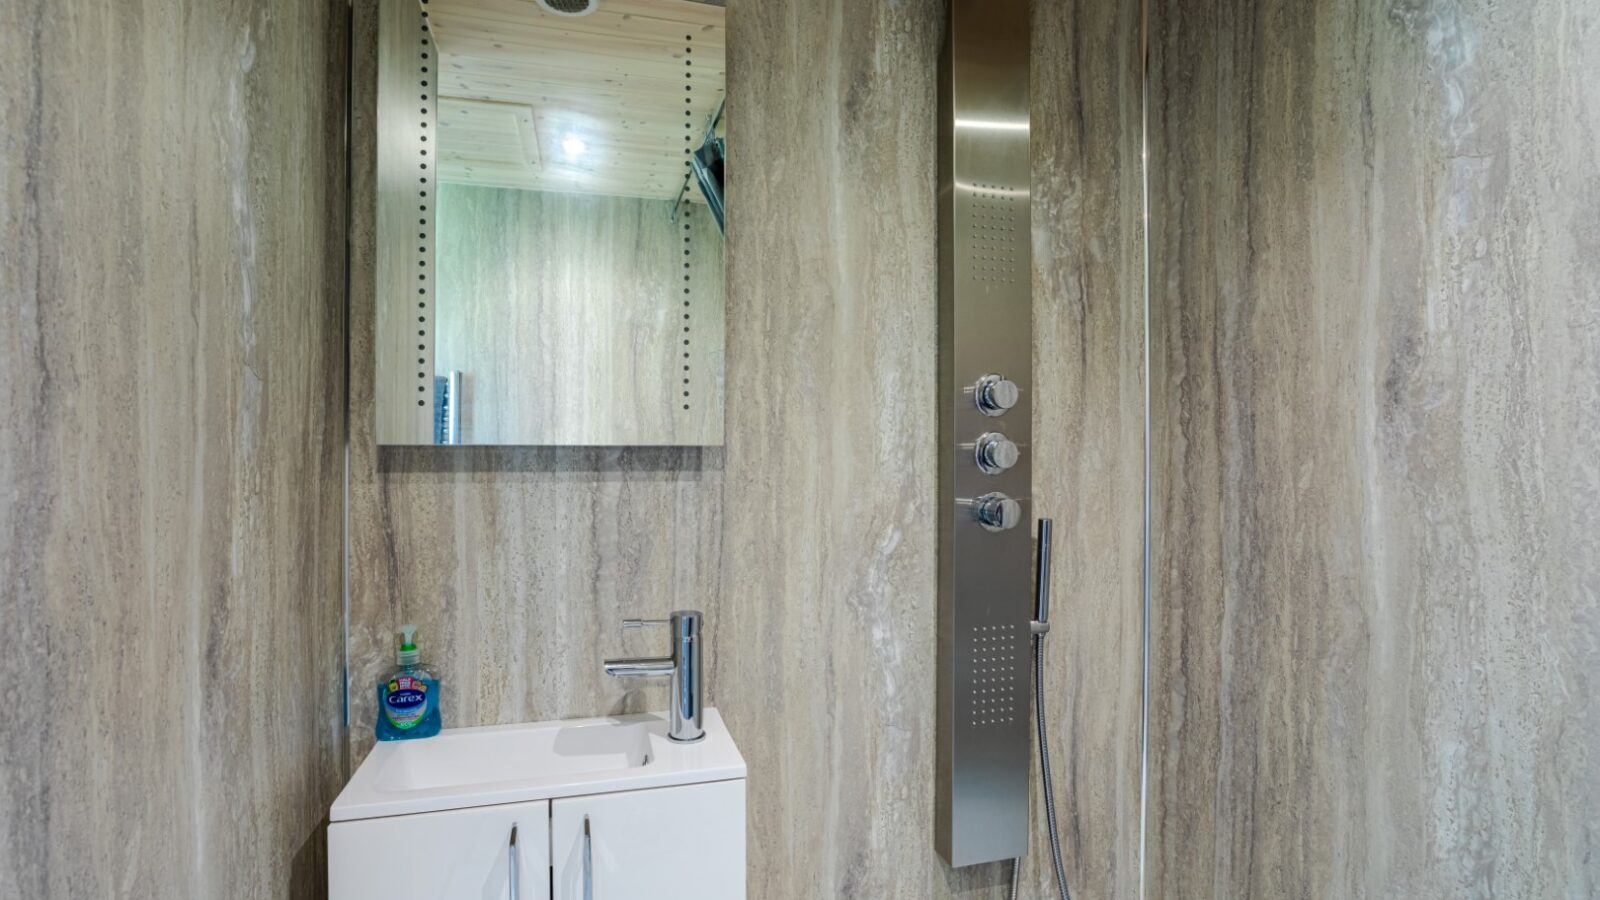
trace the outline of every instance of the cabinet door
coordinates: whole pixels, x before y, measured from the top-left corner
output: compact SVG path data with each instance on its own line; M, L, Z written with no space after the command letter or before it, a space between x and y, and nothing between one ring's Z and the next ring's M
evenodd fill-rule
M551 821L554 900L742 900L745 896L745 781L730 781L552 800Z
M328 828L330 900L549 900L549 806L548 801L524 803L335 823Z

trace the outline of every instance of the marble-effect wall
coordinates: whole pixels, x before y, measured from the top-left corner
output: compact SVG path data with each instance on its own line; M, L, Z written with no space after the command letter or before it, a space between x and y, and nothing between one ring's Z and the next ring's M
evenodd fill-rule
M446 715L456 724L503 722L665 706L662 687L630 695L597 671L600 657L655 648L648 633L622 640L619 619L696 606L708 613L709 697L725 714L751 765L749 843L751 897L880 900L1005 896L1003 865L952 872L933 851L936 486L936 80L944 17L941 2L737 0L729 5L729 175L726 448L722 450L375 450L371 444L371 229L358 227L352 305L351 659L353 761L371 745L370 681L392 661L391 628L416 619L445 678ZM1137 169L1138 7L1077 2L1036 6L1034 61L1036 325L1037 435L1036 504L1058 520L1055 617L1049 675L1067 864L1084 896L1126 896L1137 890L1142 398ZM370 146L359 148L354 168L358 222L371 217ZM357 4L357 71L371 73L371 3ZM1039 844L1024 874L1035 891L1046 883ZM370 98L357 97L356 136L371 135Z
M0 898L314 898L323 892L322 822L341 781L340 530L344 249L342 138L346 17L341 6L307 0L205 4L16 0L0 10L0 320L0 695Z
M1594 703L1600 647L1600 178L1600 8L1582 0L1187 3L1161 1L1152 8L1152 339L1155 501L1148 890L1149 897L1588 897L1600 894L1600 711Z
M1033 6L1032 102L1034 313L1034 481L1036 514L1054 518L1051 630L1046 640L1046 684L1057 807L1069 884L1076 897L1135 898L1140 890L1140 728L1143 706L1143 554L1144 406L1143 219L1141 207L1141 98L1140 5L1122 0L1036 1ZM1054 883L1043 822L1036 818L1031 853L1025 865L1022 897L1053 897ZM1035 771L1033 809L1042 810Z

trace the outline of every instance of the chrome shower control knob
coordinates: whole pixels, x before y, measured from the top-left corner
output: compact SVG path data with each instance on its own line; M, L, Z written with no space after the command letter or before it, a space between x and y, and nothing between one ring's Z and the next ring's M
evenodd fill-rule
M977 408L987 416L1000 416L1015 406L1020 398L1020 390L1014 382L997 374L988 374L979 379L975 386L974 398Z
M978 467L986 474L997 475L1015 466L1019 460L1020 452L1016 444L1000 433L992 432L985 434L978 439L975 450L975 457Z
M973 508L974 516L985 529L996 532L1011 529L1020 522L1022 509L1019 502L1002 493L994 492L979 497L974 503Z

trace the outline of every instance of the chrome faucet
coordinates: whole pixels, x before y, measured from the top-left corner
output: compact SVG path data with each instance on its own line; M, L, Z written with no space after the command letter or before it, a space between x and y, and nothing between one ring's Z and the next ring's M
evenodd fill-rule
M676 611L667 619L642 620L628 619L623 621L623 629L639 628L648 625L670 625L673 643L671 656L665 657L607 659L603 664L606 674L618 677L671 676L671 689L669 739L680 742L694 742L704 738L702 698L701 657L701 628L703 617L700 611Z

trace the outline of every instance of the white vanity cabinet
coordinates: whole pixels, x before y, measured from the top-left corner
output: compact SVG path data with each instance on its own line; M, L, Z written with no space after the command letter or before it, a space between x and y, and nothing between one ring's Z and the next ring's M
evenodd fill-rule
M742 900L745 896L745 780L557 799L550 802L553 900Z
M328 835L330 897L336 900L443 900L450 897L477 900L549 900L550 802L538 801L485 807L331 823Z
M368 755L331 808L328 832L330 900L745 900L746 766L717 710L706 709L704 739L690 743L671 741L664 716L645 714L559 722L449 729L430 739L379 744Z

